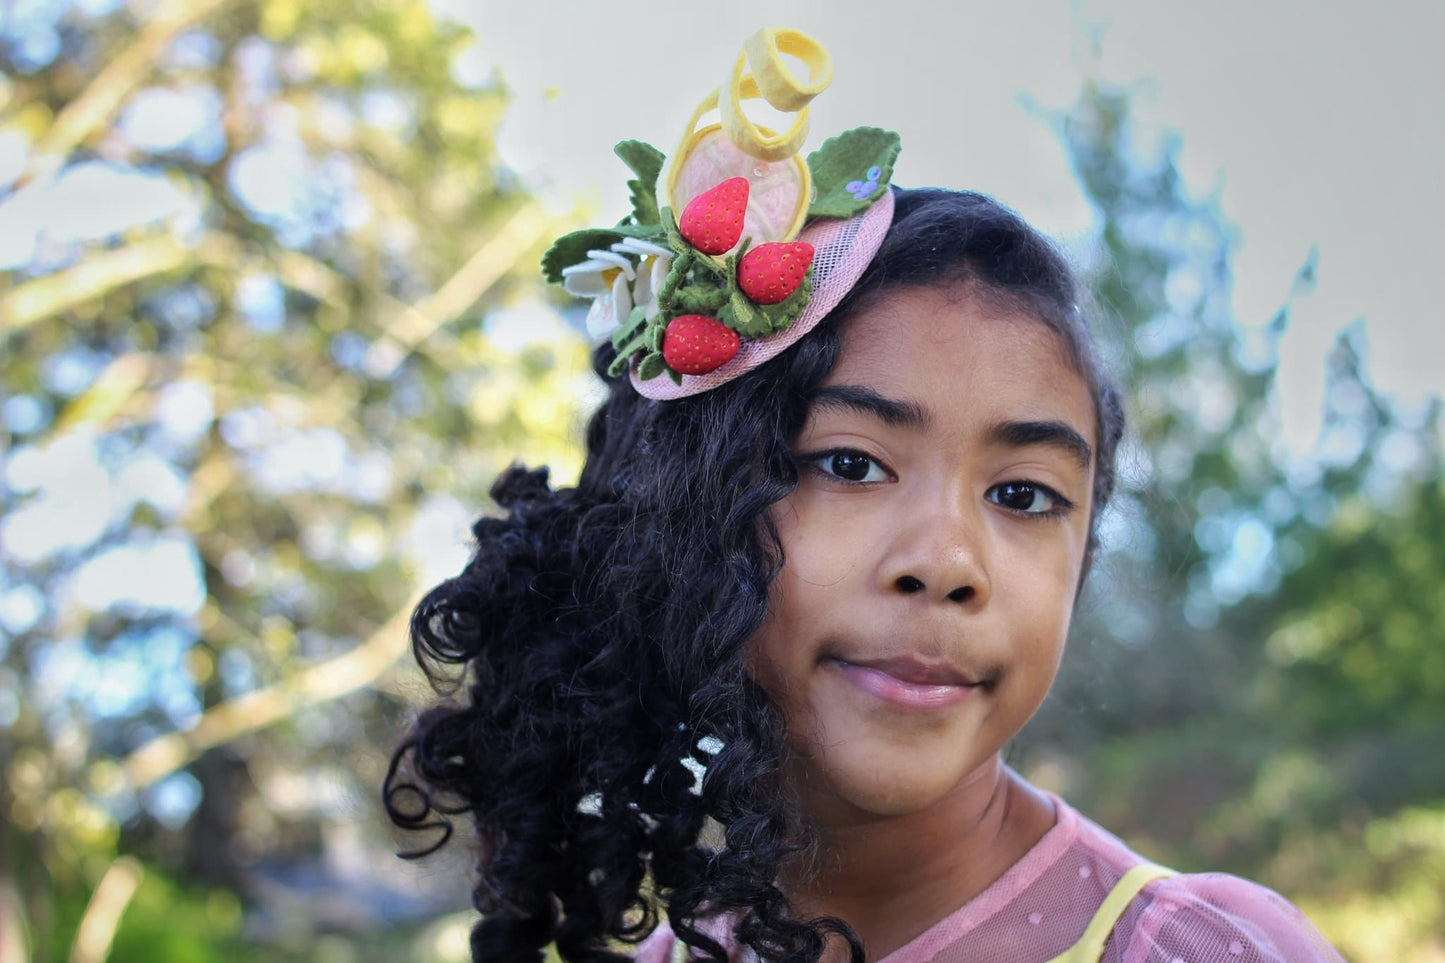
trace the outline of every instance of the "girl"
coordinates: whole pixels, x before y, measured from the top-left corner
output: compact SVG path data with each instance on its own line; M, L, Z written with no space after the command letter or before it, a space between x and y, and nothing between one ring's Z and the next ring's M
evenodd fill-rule
M795 141L752 126L737 105L752 96L803 116L832 69L821 46L793 31L761 31L718 93L706 99L670 159L630 141L617 150L635 171L633 214L617 227L563 237L543 262L549 275L594 300L588 328L606 339L594 357L611 390L587 430L587 460L576 488L551 490L545 469L506 471L491 492L507 516L477 521L473 562L423 600L411 624L418 659L440 680L445 664L463 667L466 698L426 711L394 758L385 794L396 823L450 835L449 814L470 813L479 842L475 960L537 960L551 943L565 960L763 959L768 960L1299 961L1340 959L1309 922L1273 892L1217 873L1182 877L1147 862L1056 797L1029 787L999 756L1048 694L1113 487L1124 414L1080 315L1080 288L1057 250L1010 211L975 193L890 188L896 137L870 128L833 139L802 163ZM782 67L781 52L808 65L806 81ZM721 99L719 125L697 123Z

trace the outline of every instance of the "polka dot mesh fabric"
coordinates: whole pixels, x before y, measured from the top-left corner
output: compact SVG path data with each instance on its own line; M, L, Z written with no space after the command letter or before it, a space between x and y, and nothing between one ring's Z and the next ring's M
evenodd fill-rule
M1295 906L1265 887L1224 873L1182 874L1150 882L1128 905L1100 951L1069 955L1115 883L1131 868L1145 862L1118 839L1053 796L1058 822L1022 859L988 889L908 943L882 959L879 963L995 963L1047 963L1061 957L1071 963L1335 963L1344 960ZM638 951L635 958L643 963L661 963L678 959L682 947L663 926ZM732 959L742 963L751 955L736 951Z

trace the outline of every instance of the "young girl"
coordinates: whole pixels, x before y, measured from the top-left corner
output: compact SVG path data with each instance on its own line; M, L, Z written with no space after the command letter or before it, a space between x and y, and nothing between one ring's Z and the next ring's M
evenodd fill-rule
M609 396L587 429L587 460L576 488L551 490L545 470L509 469L492 490L507 516L476 522L477 553L465 571L428 595L411 623L418 659L440 677L443 664L463 667L466 700L429 709L394 757L386 804L397 824L450 834L449 814L470 813L479 842L475 960L537 960L550 943L565 960L703 959L957 961L1314 961L1340 958L1293 906L1263 887L1225 874L1176 875L1145 860L1056 797L1028 786L999 756L1048 694L1113 487L1123 411L1080 316L1080 288L1057 250L1013 213L977 193L890 188L897 138L883 130L854 130L799 158L807 101L826 85L832 65L816 41L783 29L755 35L721 90L704 101L670 158L632 141L617 149L635 172L632 215L615 228L569 234L547 254L546 273L594 301L589 318ZM782 136L752 125L738 105L757 96L801 119ZM796 78L779 54L803 60L809 76ZM698 126L716 104L720 123Z

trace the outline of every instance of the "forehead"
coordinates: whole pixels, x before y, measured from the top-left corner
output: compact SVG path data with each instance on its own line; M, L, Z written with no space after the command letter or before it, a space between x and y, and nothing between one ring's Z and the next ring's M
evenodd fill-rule
M955 416L970 414L991 418L1046 418L1068 421L1087 438L1095 438L1094 399L1062 335L1029 313L1000 300L977 296L966 289L921 287L890 290L861 306L843 325L840 355L826 383L867 386L890 398L912 402L936 414Z

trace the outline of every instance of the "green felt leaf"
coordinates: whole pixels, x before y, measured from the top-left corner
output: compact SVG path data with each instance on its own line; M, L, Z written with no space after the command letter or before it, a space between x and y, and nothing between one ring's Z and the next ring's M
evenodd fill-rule
M808 164L814 181L816 196L808 211L810 217L849 218L865 210L886 191L901 145L899 136L895 132L869 127L860 127L845 132L826 141L808 157ZM858 198L846 186L853 182L868 182L867 171L874 166L881 168L875 188Z
M628 317L611 336L611 340L614 346L620 350L624 343L641 333L646 322L645 310L642 306L638 305L633 307Z
M666 234L660 223L649 223L641 224L627 223L628 219L609 229L623 236L646 239L661 243L665 240Z
M680 255L696 251L680 234L674 214L670 207L662 206L659 212L661 222L667 237L668 245Z
M679 387L683 384L683 375L670 367L667 367L666 372L670 379Z
M619 358L626 359L638 352L649 349L649 332L644 315L644 309L640 306L634 308L626 322L614 334L612 340Z
M558 284L562 281L561 268L586 261L588 250L609 248L625 237L647 239L661 243L667 234L659 223L638 225L622 224L609 228L589 228L571 232L557 239L548 250L542 260L543 274L547 281Z
M666 156L650 145L640 141L628 140L615 145L614 152L638 176L628 182L634 217L639 224L660 224L661 220L655 193L655 185Z
M647 347L654 351L661 352L665 336L667 325L659 319L646 332L644 343Z
M663 373L667 368L666 362L660 353L651 353L644 358L638 367L638 379L644 381L652 379Z
M725 261L717 257L700 252L696 252L694 266L700 267L706 270L716 278L725 280L730 277L731 273Z
M803 312L810 300L813 288L813 268L810 266L798 288L787 298L777 304L757 306L757 310L764 319L770 334L786 330Z
M692 262L691 256L686 254L680 254L674 257L669 273L657 293L659 303L670 306L679 287L684 284Z
M729 290L727 285L715 281L711 283L696 283L683 286L676 291L675 303L677 307L685 313L713 315L725 305L729 298Z
M652 183L656 182L665 161L665 155L658 149L645 142L634 140L625 140L614 146L614 153L642 180Z
M608 377L619 377L626 371L630 365L630 355L625 355L619 354L611 363L607 370Z
M587 260L587 250L605 249L621 240L624 232L619 229L583 229L562 236L553 243L544 256L541 263L545 280L554 283L561 283L563 279L561 272L563 268Z
M734 290L727 305L720 314L719 320L743 336L752 339L763 337L771 332L769 321L759 308L739 291Z

